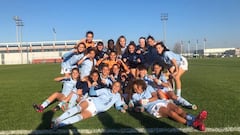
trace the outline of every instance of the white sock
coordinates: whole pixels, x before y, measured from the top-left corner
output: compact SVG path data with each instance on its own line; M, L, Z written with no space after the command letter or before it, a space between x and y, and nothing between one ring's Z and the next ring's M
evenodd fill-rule
M65 101L62 101L57 105L61 108L66 102Z
M78 105L68 110L61 115L57 118L57 121L61 121L65 120L65 119L70 117L77 113L79 113L81 111L81 107Z
M68 125L81 121L83 118L81 114L77 114L77 115L70 117L66 119L58 124L58 127L60 127Z
M190 103L185 99L181 97L178 97L177 100L180 104L181 103L182 106L191 106L193 104Z
M44 108L46 108L50 103L50 101L48 100L46 100L40 105Z
M69 109L76 105L76 100L78 99L78 95L77 94L73 94L69 102L68 107Z
M179 97L181 97L181 89L177 89L176 91L177 91L176 95Z

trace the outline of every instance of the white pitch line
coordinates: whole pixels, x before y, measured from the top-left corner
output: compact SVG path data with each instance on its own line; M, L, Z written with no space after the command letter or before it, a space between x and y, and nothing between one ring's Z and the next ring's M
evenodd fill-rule
M202 132L191 128L145 128L122 128L120 129L67 129L60 129L56 131L50 130L12 130L0 131L0 135L10 135L29 134L37 135L50 134L78 134L76 133L83 134L91 134L110 133L121 133L125 134L140 133L177 133L184 132L182 133L198 132ZM240 127L224 127L220 128L206 128L206 131L203 131L208 133L212 132L216 133L221 132L240 132Z

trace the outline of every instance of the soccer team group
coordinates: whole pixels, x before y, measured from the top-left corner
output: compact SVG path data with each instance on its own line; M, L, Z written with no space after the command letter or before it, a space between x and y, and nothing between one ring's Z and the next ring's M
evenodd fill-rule
M51 110L54 111L63 110L64 113L52 121L51 128L55 129L78 122L96 115L101 112L104 112L108 110L113 106L119 111L123 113L127 111L132 111L139 113L145 111L157 118L168 117L178 122L202 131L206 130L205 129L204 121L207 117L207 111L203 110L196 116L188 113L179 107L180 106L190 109L197 110L197 106L192 104L181 96L181 77L188 69L188 62L184 57L171 51L165 46L163 42L156 42L152 36L144 37L139 37L139 45L137 45L132 41L126 46L126 38L120 35L115 44L113 39L108 40L106 49L102 41L95 43L93 40L94 34L92 31L88 31L85 38L81 40L75 45L73 49L67 52L62 56L61 71L62 77L55 78L55 81L62 82L62 90L51 95L41 104L33 104L33 108L38 112L43 112L46 107L56 100L58 100L59 104Z

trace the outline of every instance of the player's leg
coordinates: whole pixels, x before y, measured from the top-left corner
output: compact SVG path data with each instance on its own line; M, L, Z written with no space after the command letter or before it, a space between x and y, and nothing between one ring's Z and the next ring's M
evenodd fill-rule
M87 110L85 110L80 113L72 116L63 120L64 121L60 121L56 120L54 123L54 126L51 128L58 128L68 125L73 124L82 120L89 118L93 116L92 113Z
M175 95L180 96L181 96L181 77L185 72L186 71L181 68L180 67L176 75L177 76L174 76L175 81L176 85L177 94Z
M66 97L62 100L61 101L59 104L52 109L54 112L60 110L62 108L64 110L66 110L64 106L68 103L66 102L69 102L71 98L74 93L72 91L71 93L66 96L68 97Z
M42 103L41 105L34 104L33 107L37 112L43 112L44 109L55 100L56 100L56 99L60 101L64 99L65 97L66 96L61 93L57 92L56 92L51 95L43 102Z
M56 119L57 122L60 122L76 114L77 113L78 113L84 110L88 107L88 102L86 101L84 101L74 107L66 111L61 115L57 118Z
M176 94L172 91L168 91L167 93L169 98L175 100L173 101L177 104L179 104L186 108L190 109L197 110L197 106L194 104L192 104L188 101L182 97L176 96Z

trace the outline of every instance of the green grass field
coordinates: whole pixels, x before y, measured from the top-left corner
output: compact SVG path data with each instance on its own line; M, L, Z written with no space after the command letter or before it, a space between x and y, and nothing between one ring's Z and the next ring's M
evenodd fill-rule
M33 110L32 105L34 103L40 103L48 97L52 93L61 89L61 84L53 81L55 77L59 76L60 68L60 64L40 64L36 65L5 65L0 66L0 131L7 130L30 130L49 129L50 120L55 117L60 115L62 112L53 113L49 111L56 103L47 108L44 113L37 113ZM200 110L204 109L208 110L209 116L205 123L207 127L217 128L226 127L240 127L239 113L240 111L240 59L235 58L229 59L226 58L222 59L195 59L189 60L189 71L183 76L182 81L183 88L182 95L184 97L193 103L197 104L199 109L197 111L185 110L196 115ZM131 113L122 114L113 108L107 112L65 128L82 129L88 129L107 128L111 129L128 128L175 128L185 128L186 126L175 122L167 118L157 119L145 113L141 114ZM188 133L191 134L203 134L200 132ZM232 132L231 134L240 134L239 132ZM204 133L207 134L220 134L218 133Z

